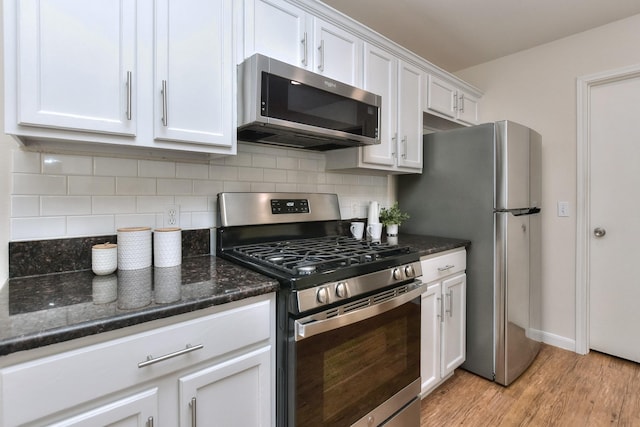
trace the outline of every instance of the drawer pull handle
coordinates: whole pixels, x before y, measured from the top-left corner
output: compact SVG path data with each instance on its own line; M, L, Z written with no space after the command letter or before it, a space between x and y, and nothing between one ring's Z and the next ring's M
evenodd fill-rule
M455 265L446 265L443 267L438 267L438 271L443 272L447 271L455 267Z
M146 360L142 362L138 363L138 368L142 368L150 365L170 359L179 356L198 350L203 348L203 344L193 346L188 343L185 348L181 350L171 353L155 358L151 355L148 355Z

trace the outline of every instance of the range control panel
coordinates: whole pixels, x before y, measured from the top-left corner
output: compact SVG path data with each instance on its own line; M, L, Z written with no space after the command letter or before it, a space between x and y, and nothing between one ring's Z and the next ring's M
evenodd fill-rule
M272 214L289 214L308 213L310 212L308 199L271 199L271 210Z

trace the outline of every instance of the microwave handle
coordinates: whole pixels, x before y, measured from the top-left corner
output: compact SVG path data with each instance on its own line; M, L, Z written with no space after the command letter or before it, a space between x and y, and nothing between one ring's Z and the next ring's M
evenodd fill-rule
M355 323L375 316L391 310L404 304L421 295L424 290L421 286L422 282L416 279L413 283L419 286L417 288L388 300L381 303L324 320L315 321L310 323L304 323L299 320L295 320L295 340L298 341L335 329Z

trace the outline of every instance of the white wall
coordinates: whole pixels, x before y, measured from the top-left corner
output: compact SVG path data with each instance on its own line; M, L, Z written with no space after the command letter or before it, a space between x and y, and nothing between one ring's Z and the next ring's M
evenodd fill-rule
M506 119L522 123L537 130L543 136L543 307L542 324L546 342L574 350L575 331L576 187L576 79L581 76L640 63L640 14L617 22L458 72L458 76L485 91L481 106L481 118L483 122ZM570 218L559 218L556 214L556 201L570 201Z

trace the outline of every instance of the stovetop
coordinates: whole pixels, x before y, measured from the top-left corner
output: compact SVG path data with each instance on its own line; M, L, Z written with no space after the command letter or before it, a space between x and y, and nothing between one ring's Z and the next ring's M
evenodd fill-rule
M410 247L360 240L344 236L324 236L326 237L298 239L238 246L224 252L223 256L263 273L279 279L283 283L295 289L301 289L330 281L352 277L419 260L418 251Z

